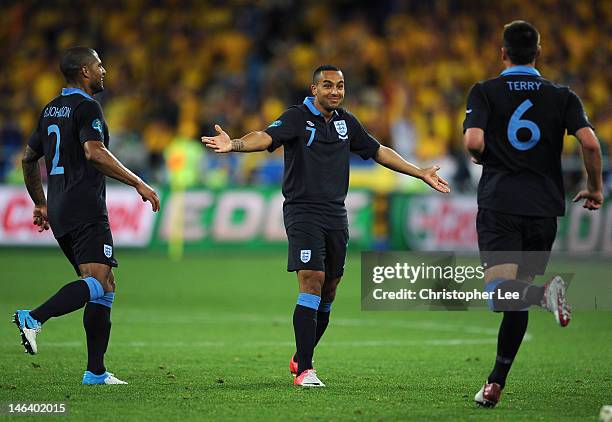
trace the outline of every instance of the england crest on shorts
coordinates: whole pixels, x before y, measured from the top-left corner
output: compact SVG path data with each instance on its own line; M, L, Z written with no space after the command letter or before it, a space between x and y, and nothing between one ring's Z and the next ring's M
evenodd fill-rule
M104 245L104 249L103 247L104 254L107 258L111 258L112 254L112 246L105 244Z
M300 254L300 258L303 263L306 263L310 261L311 257L311 250L301 250Z
M340 139L344 140L348 139L347 133L348 131L345 120L337 120L339 121L334 121L334 123L335 127Z

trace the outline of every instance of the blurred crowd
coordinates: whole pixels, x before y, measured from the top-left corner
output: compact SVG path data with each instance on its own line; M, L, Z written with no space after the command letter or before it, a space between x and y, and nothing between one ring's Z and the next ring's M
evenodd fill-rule
M233 137L264 128L291 104L300 103L307 94L313 69L321 64L335 64L343 69L346 81L345 107L357 115L377 140L396 149L405 158L419 164L439 163L456 190L472 190L480 169L469 162L461 146L462 124L466 94L474 82L496 76L502 69L500 50L503 25L518 18L532 22L542 34L542 55L537 67L546 78L570 85L580 96L605 150L612 144L612 73L607 68L612 58L612 9L608 0L574 1L565 0L435 1L402 1L396 0L313 2L283 0L243 1L115 0L98 2L3 0L0 15L0 182L21 182L19 159L22 150L43 106L59 93L64 83L57 64L62 51L73 45L87 45L97 50L106 69L105 91L98 95L110 127L112 151L129 167L153 183L168 183L168 168L182 161L173 157L171 144L199 142L200 135L214 133L213 125L218 123ZM203 151L197 154L197 183L213 187L249 183L278 184L282 174L282 153L238 154L219 156ZM402 188L402 180L356 160L355 182L382 189ZM565 156L569 189L582 181L579 150L573 138L566 141ZM360 177L374 173L380 177Z

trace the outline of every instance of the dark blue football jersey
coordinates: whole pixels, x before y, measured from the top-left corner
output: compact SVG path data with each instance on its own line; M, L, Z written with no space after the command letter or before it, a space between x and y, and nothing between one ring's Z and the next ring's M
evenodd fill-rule
M108 147L109 140L108 129L99 103L84 91L74 88L64 88L61 94L44 107L37 125L28 142L29 147L43 155L46 163L48 178L47 204L49 222L55 237L60 237L83 224L101 221L108 221L106 202L105 176L100 172L86 159L83 144L88 141L101 141Z
M285 226L288 227L297 222L308 222L330 229L341 229L347 227L347 214L344 202L348 191L349 177L349 160L351 151L364 159L374 158L380 146L379 142L368 133L355 116L343 109L337 109L328 123L313 103L314 97L307 97L302 104L293 106L286 111L265 130L272 138L272 143L268 150L272 151L284 145L284 174L282 191L285 198L283 209Z
M499 77L474 84L468 96L464 131L471 127L484 129L485 149L482 157L483 171L478 188L478 207L516 215L551 217L564 215L565 203L561 163L561 155L565 133L573 135L581 128L591 126L578 96L567 87L558 85L543 78L537 70L528 66L515 66L505 70Z

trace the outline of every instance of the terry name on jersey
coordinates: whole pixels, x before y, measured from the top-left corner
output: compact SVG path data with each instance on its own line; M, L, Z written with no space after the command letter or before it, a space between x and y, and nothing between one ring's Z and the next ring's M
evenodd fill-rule
M506 81L506 85L507 84L510 91L538 91L543 82L525 81Z

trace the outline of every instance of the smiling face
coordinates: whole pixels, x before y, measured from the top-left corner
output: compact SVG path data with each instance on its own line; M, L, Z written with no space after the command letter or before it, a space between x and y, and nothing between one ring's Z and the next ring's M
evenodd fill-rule
M315 106L318 106L323 109L322 111L329 113L340 107L343 101L345 93L345 85L343 75L341 71L326 70L321 72L320 73L315 84L311 84L311 90L312 94L315 98Z
M104 79L106 72L96 52L94 52L93 55L94 59L85 67L84 71L84 75L88 78L89 86L94 94L100 92L104 90Z

